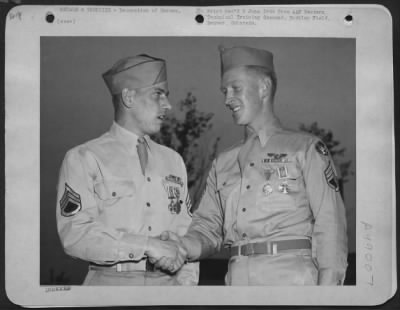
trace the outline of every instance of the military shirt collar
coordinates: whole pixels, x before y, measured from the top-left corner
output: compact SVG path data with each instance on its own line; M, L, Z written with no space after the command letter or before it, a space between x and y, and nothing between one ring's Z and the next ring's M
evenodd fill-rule
M264 147L271 136L282 129L281 123L278 119L274 119L274 121L265 125L263 129L262 129L257 132L251 132L250 137L256 134L259 138L261 146Z
M111 127L110 132L112 134L122 143L129 148L132 149L136 150L136 144L137 146L139 136L132 132L119 125L119 124L114 121ZM142 138L144 138L149 149L150 151L150 144L151 138L147 135L146 135Z

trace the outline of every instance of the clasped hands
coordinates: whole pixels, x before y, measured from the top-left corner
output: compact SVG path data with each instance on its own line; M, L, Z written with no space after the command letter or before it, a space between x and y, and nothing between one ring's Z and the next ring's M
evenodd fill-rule
M166 231L160 235L159 239L153 238L149 239L148 245L148 249L146 253L150 262L158 268L170 273L174 273L178 271L183 265L187 259L188 253L180 237L174 233Z

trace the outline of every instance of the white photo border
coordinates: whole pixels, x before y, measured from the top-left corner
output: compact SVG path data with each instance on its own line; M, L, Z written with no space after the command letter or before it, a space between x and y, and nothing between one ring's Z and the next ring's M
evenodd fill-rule
M223 26L211 30L209 26L196 24L194 16L205 11L207 7L176 7L175 11L160 13L160 7L152 14L152 7L146 7L150 12L145 14L135 7L129 11L120 12L118 7L100 7L74 6L17 6L8 13L6 29L6 73L5 80L6 102L5 170L6 180L6 240L5 245L6 289L9 299L16 304L29 306L189 305L373 305L382 303L391 297L396 289L395 186L394 153L392 21L390 13L383 6L375 5L253 5L239 8L321 9L325 11L329 19L304 22L283 22L274 19L262 20L255 25L237 27ZM39 285L40 177L40 63L40 36L198 36L325 37L356 38L356 67L357 221L357 285L349 287L253 287L134 287L95 287L73 286L51 290ZM64 20L74 20L70 23L51 24L45 20L50 12ZM348 15L354 16L351 23L344 18ZM369 182L372 174L376 182ZM25 194L19 194L22 187ZM372 191L380 195L371 195ZM73 7L77 10L65 9Z

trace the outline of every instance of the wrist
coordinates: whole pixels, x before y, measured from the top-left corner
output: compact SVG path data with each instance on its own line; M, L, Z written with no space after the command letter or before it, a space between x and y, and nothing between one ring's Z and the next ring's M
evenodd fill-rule
M155 244L154 246L155 241L153 237L148 237L146 244L146 245L144 253L145 256L151 256L151 252L152 254L154 251Z
M187 252L187 255L188 261L192 261L196 260L200 257L201 251L201 244L197 239L190 237L186 236L181 238L181 242Z

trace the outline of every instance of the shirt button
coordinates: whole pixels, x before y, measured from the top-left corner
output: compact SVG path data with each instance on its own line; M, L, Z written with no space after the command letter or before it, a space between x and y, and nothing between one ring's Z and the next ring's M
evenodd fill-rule
M152 227L150 226L148 226L148 230L151 231L152 229Z
M151 205L148 201L146 204L147 207L150 207Z
M252 163L251 161L250 166L253 167L254 165L253 161Z
M133 259L134 258L134 254L133 253L129 253L129 255L128 255L130 259Z
M116 196L116 192L112 192L112 196L115 197Z
M151 178L149 177L147 177L147 181L150 182L151 182Z
M246 212L246 208L243 208L242 211L245 212Z
M243 238L246 238L247 236L246 232L245 234L244 232L242 235Z
M247 184L246 189L250 189L250 187L252 186L248 185Z

